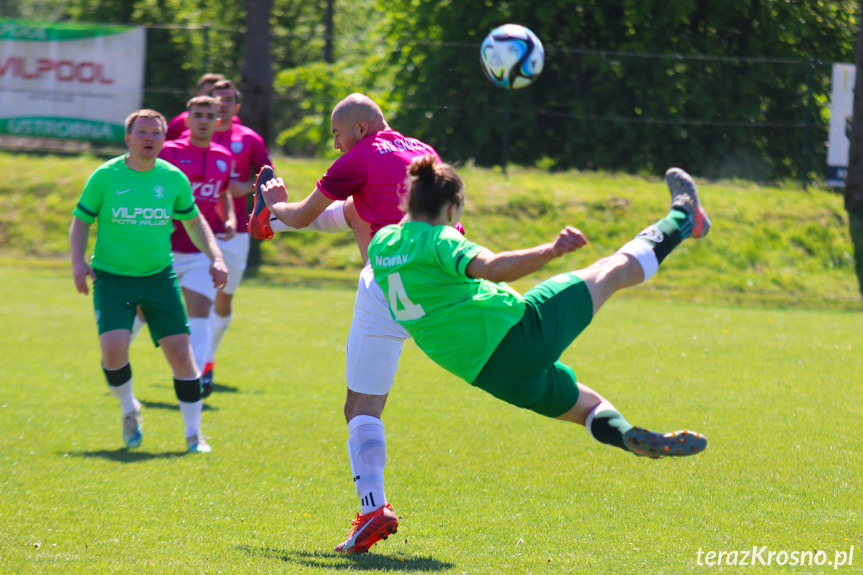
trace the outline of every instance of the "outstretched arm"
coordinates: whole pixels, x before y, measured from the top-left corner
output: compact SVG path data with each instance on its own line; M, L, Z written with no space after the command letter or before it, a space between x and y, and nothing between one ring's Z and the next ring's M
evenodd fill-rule
M326 233L337 233L350 231L352 227L351 221L348 218L352 198L348 198L348 202L342 201L336 201L329 205L309 226L302 228L296 228L289 226L278 220L271 220L270 225L274 233L285 232L301 232L312 231Z
M466 269L467 275L472 278L481 279L497 282L510 282L535 272L557 257L576 250L587 244L586 236L579 230L571 226L567 226L558 235L556 239L552 242L525 249L501 252L496 254L488 250L481 252L471 260Z
M302 201L289 203L286 187L282 178L278 177L268 181L262 188L262 195L267 206L272 214L285 224L293 228L304 228L310 225L333 201L322 193L318 187Z

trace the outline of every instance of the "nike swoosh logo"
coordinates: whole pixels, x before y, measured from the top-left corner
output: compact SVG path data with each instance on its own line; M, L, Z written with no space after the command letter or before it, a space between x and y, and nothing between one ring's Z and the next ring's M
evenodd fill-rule
M121 195L126 193L130 191L131 191L131 187L130 189L122 190L123 191L117 190L116 193L117 195Z

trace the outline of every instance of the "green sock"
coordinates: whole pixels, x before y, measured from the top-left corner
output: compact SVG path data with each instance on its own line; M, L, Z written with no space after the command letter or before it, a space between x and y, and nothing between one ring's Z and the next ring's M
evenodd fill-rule
M663 219L641 232L637 238L642 239L650 243L659 263L663 261L667 255L692 233L692 217L684 210L676 207L671 209L668 215Z
M624 439L624 434L634 427L617 411L613 409L607 409L595 414L590 425L590 433L599 442L617 447L628 452L631 451L625 446Z

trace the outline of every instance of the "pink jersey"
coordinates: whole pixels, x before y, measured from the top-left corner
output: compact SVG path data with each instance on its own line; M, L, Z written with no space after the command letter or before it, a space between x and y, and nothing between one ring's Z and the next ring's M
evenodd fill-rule
M404 215L399 206L405 187L408 166L415 157L431 154L440 159L432 147L412 138L407 138L394 130L384 130L362 139L347 153L340 157L318 182L317 186L329 199L344 200L353 195L358 216L371 224L372 234L384 226L398 223Z
M185 111L174 118L168 123L165 140L176 140L188 135L187 132L188 128L185 121L188 116L188 111ZM233 122L236 124L241 122L238 116L234 116Z
M235 123L230 130L214 133L213 141L225 147L232 153L234 161L230 179L242 181L254 180L261 167L265 165L273 165L263 139L253 130L241 124ZM243 197L234 198L234 204L237 221L237 233L247 233L248 225L247 196Z
M224 223L217 213L218 197L228 193L233 158L229 150L212 142L209 148L203 148L192 144L187 137L165 142L159 157L177 167L188 177L196 205L215 233L224 233ZM181 222L174 220L174 232L171 236L172 251L184 253L195 253L200 251L192 242Z

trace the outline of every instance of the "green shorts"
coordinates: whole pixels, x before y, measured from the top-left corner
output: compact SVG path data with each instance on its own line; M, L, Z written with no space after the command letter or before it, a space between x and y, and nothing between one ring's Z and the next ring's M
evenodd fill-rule
M509 403L549 417L557 417L564 414L574 406L578 398L576 378L572 369L558 361L561 354L590 323L593 315L593 303L586 284L572 272L553 277L524 293L526 307L522 319L507 333L472 384Z
M94 305L99 334L118 329L132 330L137 305L141 307L147 320L152 340L157 347L163 337L190 332L188 321L181 297L181 292L172 266L168 266L162 271L152 275L139 277L118 275L95 269L96 280L93 284Z

